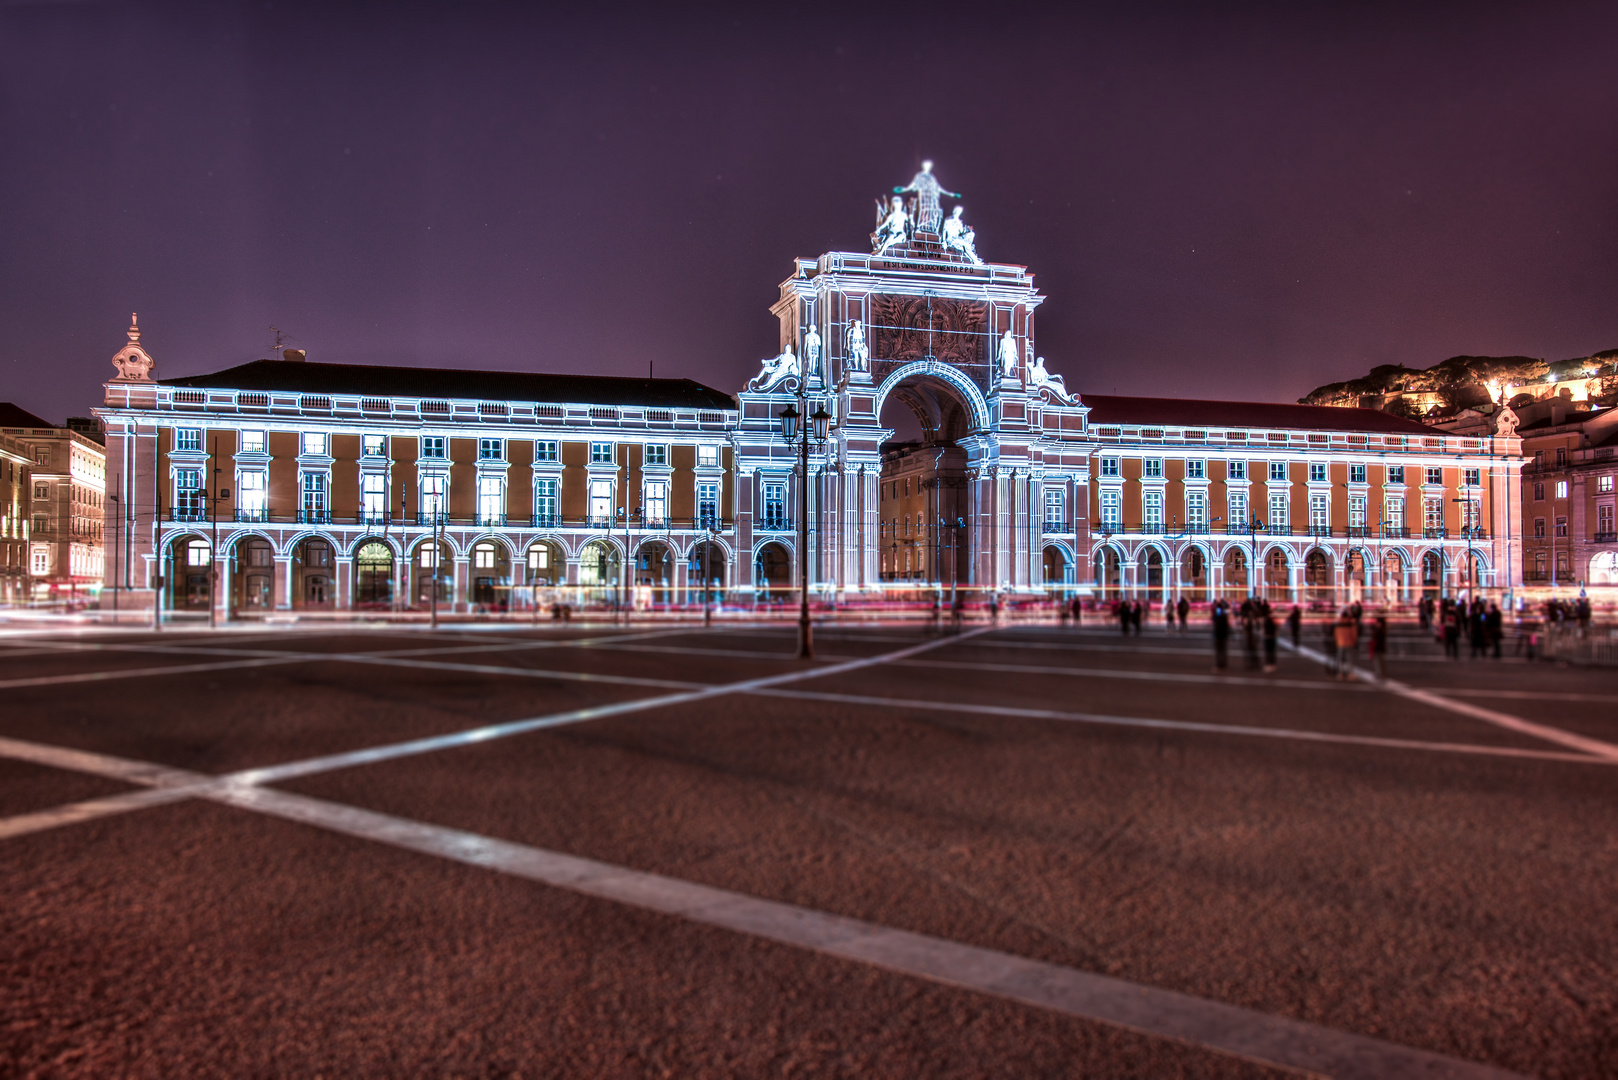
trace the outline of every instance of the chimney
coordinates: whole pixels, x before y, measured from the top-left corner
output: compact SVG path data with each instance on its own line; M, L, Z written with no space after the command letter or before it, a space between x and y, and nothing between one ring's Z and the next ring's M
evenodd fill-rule
M306 351L301 349L288 348L281 351L284 360L290 362L304 362L306 359Z

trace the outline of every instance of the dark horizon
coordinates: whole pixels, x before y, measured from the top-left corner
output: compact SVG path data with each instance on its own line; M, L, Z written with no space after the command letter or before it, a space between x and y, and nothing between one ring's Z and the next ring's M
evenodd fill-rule
M90 410L134 309L163 378L205 373L271 355L274 324L313 360L610 375L687 378L734 392L776 346L769 306L795 257L866 248L873 199L931 158L944 185L959 192L985 259L1030 265L1043 293L1038 350L1081 393L1287 401L1385 362L1423 368L1455 355L1582 356L1617 345L1614 146L1618 101L1604 62L1618 15L1604 7L1303 12L1258 6L1218 15L1164 11L1005 18L967 7L743 19L718 14L624 13L562 20L518 9L426 10L13 4L0 8L8 55L0 129L16 151L0 174L1 313L13 338L6 398L55 421Z

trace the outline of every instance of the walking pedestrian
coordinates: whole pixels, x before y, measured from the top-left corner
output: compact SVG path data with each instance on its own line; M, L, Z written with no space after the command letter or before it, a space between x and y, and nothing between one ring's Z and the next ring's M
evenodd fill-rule
M1071 602L1072 619L1075 629L1080 625L1082 617L1082 601L1079 597L1075 596Z
M1387 619L1385 614L1377 614L1373 622L1368 647L1369 658L1375 667L1378 679L1386 679L1385 659L1387 650Z
M1215 651L1215 671L1221 673L1226 670L1228 662L1228 642L1231 631L1228 608L1224 600L1218 600L1212 607L1212 623Z
M1345 609L1337 621L1334 632L1335 644L1338 662L1337 677L1341 680L1351 680L1354 676L1353 656L1357 645L1358 631L1351 611Z
M1264 672L1273 674L1277 669L1277 647L1278 625L1271 611L1266 607L1263 613L1262 624L1264 660Z
M1500 659L1502 655L1501 648L1504 632L1503 614L1496 603L1491 602L1486 617L1487 635L1492 646L1492 654L1494 659Z
M1242 621L1243 642L1245 666L1250 670L1258 670L1260 666L1258 639L1258 611L1255 605L1244 605Z
M1302 618L1301 609L1295 602L1287 618L1292 644L1295 649L1301 646L1301 624Z
M1187 623L1191 605L1188 599L1182 596L1178 603L1177 608L1179 631L1183 634L1187 628Z
M1174 604L1166 601L1164 606L1165 622L1165 627L1166 631L1172 633L1175 628L1175 613L1176 609Z
M1115 601L1115 615L1119 621L1121 633L1125 636L1129 635L1131 618L1130 603L1126 600Z
M1449 604L1442 615L1442 627L1441 631L1445 655L1452 659L1459 660L1459 641L1461 630L1459 610L1454 606Z

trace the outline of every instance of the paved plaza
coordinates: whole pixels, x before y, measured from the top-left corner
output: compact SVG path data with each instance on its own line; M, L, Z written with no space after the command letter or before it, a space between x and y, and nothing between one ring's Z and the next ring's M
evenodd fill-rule
M946 635L913 623L822 626L815 662L798 661L787 624L362 626L46 632L0 638L0 1074L9 1076L1150 1077L1618 1076L1618 687L1609 673L1522 660L1448 661L1411 627L1396 630L1388 681L1336 682L1308 650L1283 650L1278 671L1214 670L1207 626L1124 638L1110 625L971 625Z

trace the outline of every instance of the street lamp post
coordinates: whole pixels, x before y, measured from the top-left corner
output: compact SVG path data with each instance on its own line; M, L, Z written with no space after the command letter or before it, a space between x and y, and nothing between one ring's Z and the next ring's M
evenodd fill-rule
M790 446L797 439L800 459L800 509L799 522L800 606L798 659L814 659L809 600L809 471L808 460L811 436L818 443L824 443L828 434L830 414L825 411L823 403L817 403L816 411L807 418L812 424L805 423L799 431L800 411L790 403L779 415L783 437ZM800 381L799 398L807 409L806 389Z
M1450 500L1462 507L1462 531L1467 541L1467 591L1469 604L1476 596L1475 567L1473 557L1472 542L1475 526L1467 523L1473 519L1468 505L1470 501L1464 498L1457 498Z
M620 571L619 589L620 595L619 607L623 612L624 625L629 625L633 598L632 584L626 585L626 574L633 572L635 563L631 551L631 542L630 523L633 518L641 516L642 508L637 506L632 514L626 507L620 507L617 514L623 521L625 529L625 555Z

